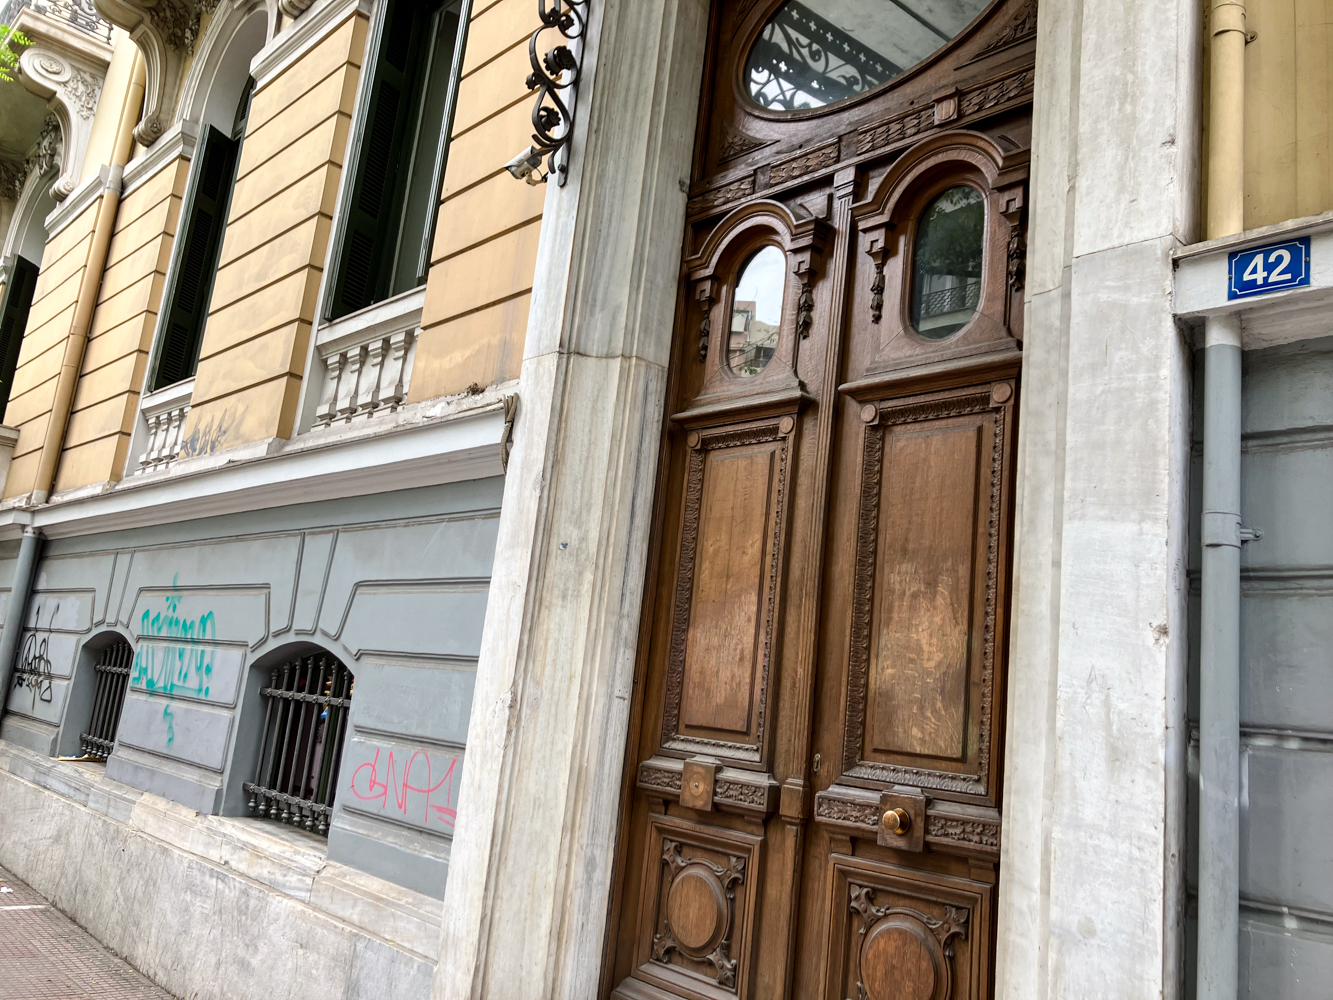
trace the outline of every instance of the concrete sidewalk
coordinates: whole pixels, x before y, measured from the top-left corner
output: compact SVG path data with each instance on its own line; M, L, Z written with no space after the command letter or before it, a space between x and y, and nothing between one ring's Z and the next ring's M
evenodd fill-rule
M0 1000L80 1000L87 997L108 1000L172 1000L171 996L118 958L28 886L0 868Z

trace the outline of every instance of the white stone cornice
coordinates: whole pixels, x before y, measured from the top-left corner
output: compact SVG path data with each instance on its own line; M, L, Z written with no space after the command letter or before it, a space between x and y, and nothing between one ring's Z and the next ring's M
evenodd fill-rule
M106 483L52 498L54 502L33 508L12 504L0 511L0 539L16 537L26 523L39 524L46 537L67 537L284 506L298 498L303 503L499 476L504 472L501 455L506 421L502 399L483 398L475 404L463 400L440 414L384 433L370 427L363 431L302 436L290 441L275 440L227 453L194 460L215 464L196 466L184 460L170 471L147 473L116 484Z
M48 242L84 212L100 195L103 189L103 178L100 174L90 178L78 187L46 217L45 226Z
M189 121L180 121L165 133L163 137L143 155L132 161L125 167L123 195L127 195L154 177L164 168L178 158L191 159L198 141L199 124Z
M251 61L251 76L255 79L256 90L260 90L356 12L368 16L373 6L372 0L317 0L303 4L289 0L280 0L280 8L286 16L295 18L294 22L271 40Z

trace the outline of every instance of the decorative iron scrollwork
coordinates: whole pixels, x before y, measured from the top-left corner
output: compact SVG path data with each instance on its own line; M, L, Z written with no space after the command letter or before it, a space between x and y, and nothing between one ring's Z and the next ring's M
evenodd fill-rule
M531 37L529 47L532 70L526 81L528 89L538 91L532 114L533 145L509 163L508 168L514 176L535 185L541 183L554 173L558 185L563 186L567 178L569 145L573 132L576 89L581 79L583 40L586 32L589 0L538 0L538 12L542 25ZM559 32L564 41L539 56L539 40L543 33L553 29Z

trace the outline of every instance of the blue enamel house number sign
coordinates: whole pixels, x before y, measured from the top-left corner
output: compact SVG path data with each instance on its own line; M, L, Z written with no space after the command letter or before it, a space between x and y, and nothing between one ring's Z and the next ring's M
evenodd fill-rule
M1309 236L1284 242L1234 252L1229 255L1229 276L1228 299L1232 300L1292 288L1309 285L1311 242Z

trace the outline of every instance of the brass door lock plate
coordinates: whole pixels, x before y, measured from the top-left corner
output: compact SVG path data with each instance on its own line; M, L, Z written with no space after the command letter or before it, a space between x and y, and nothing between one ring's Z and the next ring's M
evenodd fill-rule
M684 760L682 771L680 802L683 807L704 811L711 811L713 807L714 785L720 762L714 759L699 757Z
M924 838L926 823L927 800L924 794L911 789L881 792L880 803L880 820L877 833L878 845L906 851L919 852L924 851Z

